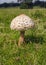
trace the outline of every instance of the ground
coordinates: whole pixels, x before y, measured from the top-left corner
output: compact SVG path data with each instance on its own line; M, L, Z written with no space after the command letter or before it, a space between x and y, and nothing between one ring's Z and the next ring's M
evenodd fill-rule
M32 9L26 9L12 8L0 8L0 65L46 65L46 9L44 8L38 8L34 9L36 8ZM13 18L17 16L18 15L20 14L25 14L32 18L32 19L35 23L35 27L32 31L32 29L25 31L25 44L24 44L19 47L18 48L17 42L19 38L20 34L20 32L19 31L15 31L14 29L14 31L10 29L10 24Z

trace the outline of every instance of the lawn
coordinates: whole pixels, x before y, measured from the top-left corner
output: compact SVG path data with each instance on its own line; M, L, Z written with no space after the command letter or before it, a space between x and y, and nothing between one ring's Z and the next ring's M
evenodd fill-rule
M0 65L46 65L46 9L45 8L41 8L35 9L36 8L32 9L26 9L12 8L0 8ZM17 16L17 15L21 15L19 14L25 14L32 18L35 23L35 27L32 31L32 29L25 31L25 40L26 40L25 44L24 44L19 47L17 44L18 38L19 40L20 32L19 31L15 31L14 29L14 31L10 29L10 24L13 18Z

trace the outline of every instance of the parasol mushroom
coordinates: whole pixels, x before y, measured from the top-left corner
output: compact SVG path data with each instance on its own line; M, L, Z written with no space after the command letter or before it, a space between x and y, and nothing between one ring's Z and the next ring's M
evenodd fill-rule
M31 19L31 18L24 14L22 14L18 16L13 19L10 25L11 30L19 30L20 32L20 37L18 43L19 47L20 45L20 44L24 42L24 36L25 30L29 29L34 27L34 23Z

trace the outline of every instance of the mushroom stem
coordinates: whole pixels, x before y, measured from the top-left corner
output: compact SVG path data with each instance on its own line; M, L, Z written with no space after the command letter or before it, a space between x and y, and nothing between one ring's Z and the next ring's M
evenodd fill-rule
M20 46L20 43L21 45L24 41L24 35L25 31L20 31L20 37L18 42L18 46Z

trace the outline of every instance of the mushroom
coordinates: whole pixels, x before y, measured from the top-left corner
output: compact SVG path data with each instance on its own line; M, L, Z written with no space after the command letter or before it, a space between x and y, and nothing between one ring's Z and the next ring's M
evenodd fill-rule
M22 14L18 16L13 19L10 25L11 30L19 30L20 32L20 37L18 43L19 47L20 45L20 44L24 42L24 36L25 30L27 30L31 28L34 28L34 23L31 19L31 18L24 14Z

